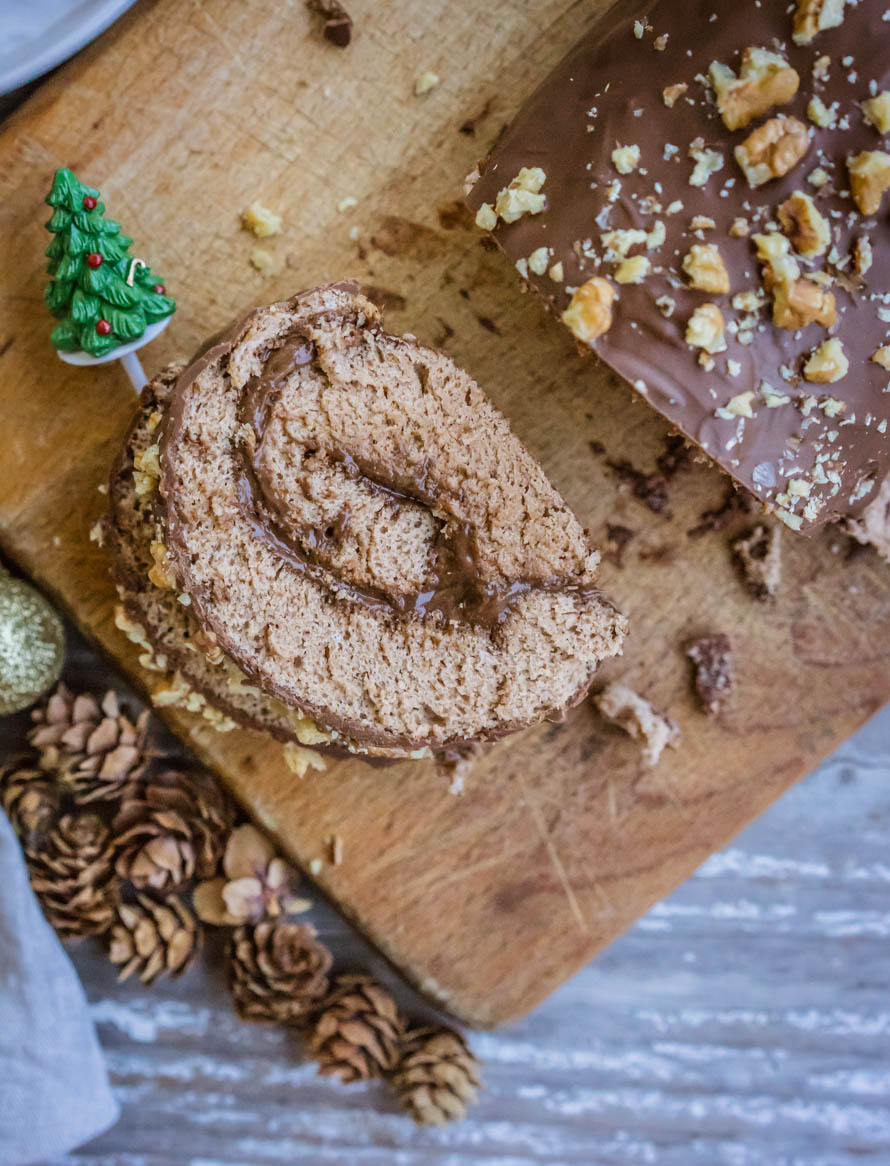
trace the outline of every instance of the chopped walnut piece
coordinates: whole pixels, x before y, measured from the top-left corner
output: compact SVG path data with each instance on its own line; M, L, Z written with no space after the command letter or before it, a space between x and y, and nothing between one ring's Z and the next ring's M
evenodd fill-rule
M638 167L640 160L640 149L638 145L627 145L625 146L617 146L611 153L612 163L619 174L626 175L631 173Z
M618 284L640 284L649 273L651 266L650 260L646 256L638 255L623 260L614 273L614 278Z
M855 270L861 276L866 274L873 264L873 251L871 243L868 237L864 236L860 236L855 241L853 254Z
M791 244L786 236L777 232L765 234L757 234L752 237L759 261L764 264L763 284L766 291L771 291L776 284L790 283L799 278L801 273L799 265L791 254Z
M763 48L749 47L743 51L738 75L728 66L715 62L711 63L709 73L716 97L717 107L727 128L733 130L742 128L775 106L785 104L793 98L800 84L800 77L784 58Z
M690 281L691 286L695 289L712 294L728 294L730 290L730 279L722 257L717 247L712 244L694 244L684 258L682 266Z
M749 234L750 228L748 221L741 217L737 217L733 221L729 229L729 233L731 237L740 238L745 237Z
M878 348L872 355L870 359L885 369L890 371L890 346L885 345Z
M751 133L734 151L736 159L751 187L757 187L773 179L782 177L803 159L809 146L809 131L806 125L797 118L779 115L764 123Z
M869 215L875 214L879 211L884 193L890 186L890 154L880 151L863 151L847 160L847 165L852 197L861 213Z
M818 33L826 29L839 26L843 21L845 0L798 0L793 22L793 41L799 45L809 45Z
M478 210L475 219L475 223L481 230L492 231L497 226L498 217L494 209L490 203L483 202Z
M828 108L819 96L813 96L808 103L807 110L808 117L813 123L821 128L834 128L837 121L838 104L836 101Z
M697 215L690 220L689 226L689 230L694 232L696 231L713 230L716 226L715 220L709 216Z
M875 96L864 101L861 106L866 121L882 134L890 132L890 91L884 90Z
M615 291L607 280L598 276L592 278L576 289L568 308L562 313L562 319L578 340L588 344L606 332L612 324L612 303L615 297Z
M689 180L689 185L701 187L706 185L711 175L722 169L724 162L724 156L719 152L705 147L703 138L698 137L691 142L688 153L695 162L695 166Z
M540 167L523 167L512 181L498 193L494 208L498 216L506 223L512 223L527 214L537 214L544 210L546 203L546 196L540 193L546 179L546 174Z
M799 190L778 207L777 216L782 229L796 252L805 258L811 258L825 253L831 243L831 232L829 223L817 208L811 196Z
M662 91L662 96L665 106L672 108L677 100L688 90L688 84L681 82L665 87Z
M795 331L815 322L825 328L832 326L837 320L834 294L826 291L810 279L804 278L789 283L783 282L775 285L773 289L773 322L779 327L786 330Z
M240 214L243 227L257 237L266 237L278 234L281 230L283 221L281 216L264 207L259 201L255 200Z
M841 341L835 337L823 342L812 352L803 369L804 379L811 383L835 383L845 376L849 368L849 362L844 352Z
M665 746L676 747L681 733L676 723L654 709L652 705L626 685L614 680L598 694L593 696L593 703L605 719L618 726L633 738L643 743L642 754L644 763L650 767L658 763Z
M685 340L688 346L701 349L710 354L718 353L726 349L724 334L724 319L717 304L708 302L696 308L688 322L685 334Z

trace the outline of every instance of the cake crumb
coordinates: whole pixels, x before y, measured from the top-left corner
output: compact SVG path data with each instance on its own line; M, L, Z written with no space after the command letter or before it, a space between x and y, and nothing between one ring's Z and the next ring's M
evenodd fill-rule
M774 599L781 585L781 553L780 528L770 525L758 524L752 530L730 542L731 550L745 585L752 596L762 602Z
M309 10L321 16L324 20L322 34L330 43L339 48L345 48L350 44L352 36L353 22L349 14L338 0L306 0L306 5Z
M711 715L717 715L734 687L734 673L731 643L728 636L721 632L698 637L686 643L685 652L694 667L694 684L696 693L704 711Z
M600 714L608 721L618 726L634 739L642 742L642 757L645 764L650 767L656 765L660 759L665 747L677 747L681 731L676 723L653 708L651 704L626 685L616 681L609 684L592 698Z
M281 270L281 262L267 250L257 246L252 249L250 255L250 264L265 278L271 278L278 274Z

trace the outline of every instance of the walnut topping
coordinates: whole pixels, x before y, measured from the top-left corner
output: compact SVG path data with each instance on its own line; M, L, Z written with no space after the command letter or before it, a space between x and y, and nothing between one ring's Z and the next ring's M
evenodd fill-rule
M664 88L662 92L663 102L668 108L672 108L677 100L688 90L688 84L681 82L670 85Z
M744 142L735 148L734 154L751 187L757 187L773 179L782 177L804 158L809 145L809 132L807 126L797 118L779 115L764 123L751 133Z
M588 344L608 331L612 323L612 305L615 295L615 291L607 280L601 277L593 277L576 289L569 306L562 314L562 319L578 340Z
M849 361L844 353L841 341L836 338L830 338L818 346L811 354L804 367L803 372L805 380L811 383L835 383L845 376L849 368Z
M549 264L550 251L546 246L542 246L533 251L528 257L528 267L530 271L539 276L545 273Z
M689 230L694 232L696 231L713 230L716 226L715 219L702 215L696 215L690 221L689 226Z
M651 267L650 261L646 256L638 255L623 260L614 273L615 280L620 284L640 284L648 273Z
M627 145L625 146L618 146L611 152L611 159L616 170L623 175L630 174L638 167L640 160L640 149L638 145Z
M625 258L633 246L646 244L648 240L647 232L636 228L618 229L601 233L601 242L605 249L604 259L608 262L617 262Z
M815 322L826 329L838 321L834 296L809 279L803 278L790 283L780 283L773 288L773 321L779 328L795 331Z
M689 278L691 286L695 289L713 294L727 294L730 290L730 282L728 273L718 248L712 244L694 244L684 258L682 263L683 269Z
M871 243L868 237L864 236L860 236L855 241L853 254L855 271L861 276L866 274L871 267L873 262L873 251Z
M783 231L797 253L807 258L814 257L825 253L831 242L831 232L828 222L817 208L811 196L799 190L778 207L778 219Z
M727 128L731 130L742 128L775 106L785 104L793 98L801 82L798 74L781 55L760 48L750 47L744 50L738 75L728 66L715 62L710 64L709 75L715 92L718 109Z
M168 552L164 543L153 539L150 544L150 554L154 563L148 572L149 581L160 589L173 589L176 585L176 578L173 572Z
M478 227L483 230L490 231L494 230L498 220L498 216L490 203L484 202L479 208L475 218L475 222Z
M839 26L843 21L845 0L798 0L793 22L793 41L799 45L809 45L820 31Z
M777 232L766 234L758 234L751 236L756 248L758 258L765 267L763 282L766 291L770 291L777 284L792 282L800 277L800 266L791 254L791 245L787 237Z
M869 215L877 213L880 208L883 194L890 186L890 155L883 151L863 151L847 160L851 192L853 199L861 213Z
M134 468L133 473L135 493L140 496L148 495L156 489L161 475L161 470L159 454L159 443L154 443L146 448L142 453L136 453L133 460Z
M685 334L685 340L688 346L701 349L705 352L711 354L725 351L726 347L724 336L724 318L719 308L715 303L709 302L696 308L688 322Z
M739 417L748 418L753 418L754 414L751 405L756 393L752 391L748 391L738 394L730 399L726 406L716 409L715 413L720 419L733 420Z
M750 229L748 221L745 218L737 217L733 221L729 229L729 233L731 237L739 238L746 237L749 233Z
M540 167L523 167L509 185L498 193L494 208L497 215L506 223L512 223L527 214L537 214L544 210L546 205L546 197L540 193L546 179L546 174Z
M862 102L862 110L866 121L882 134L890 132L890 91L885 90L873 97Z
M703 138L697 137L691 144L688 151L689 155L695 162L695 166L689 180L690 185L698 187L705 186L711 175L722 169L724 162L724 156L717 151L705 147Z
M278 234L281 230L283 221L281 216L271 211L255 200L240 214L243 227L257 237L266 237Z
M878 348L873 354L870 359L885 369L890 371L890 346L885 345Z
M810 120L816 125L821 128L831 129L835 127L837 122L838 104L836 101L828 108L819 96L815 96L810 99L807 108L807 113Z

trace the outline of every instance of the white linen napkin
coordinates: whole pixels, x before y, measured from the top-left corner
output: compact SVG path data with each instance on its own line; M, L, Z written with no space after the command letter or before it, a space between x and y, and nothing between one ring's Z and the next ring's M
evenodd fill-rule
M106 1069L78 977L32 893L19 845L6 816L0 811L0 1166L26 1166L63 1154L109 1128L119 1117L119 1108L110 1088Z

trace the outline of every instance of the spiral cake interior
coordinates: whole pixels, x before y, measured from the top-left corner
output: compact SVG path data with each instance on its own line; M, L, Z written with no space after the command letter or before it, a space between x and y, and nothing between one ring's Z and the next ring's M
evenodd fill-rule
M625 622L594 586L597 555L591 552L584 531L539 467L469 376L440 353L383 331L375 309L352 285L333 285L257 311L185 371L173 388L161 427L158 516L167 570L200 626L257 689L351 742L396 752L426 747L434 749L497 736L561 712L585 693L600 659L618 652Z

